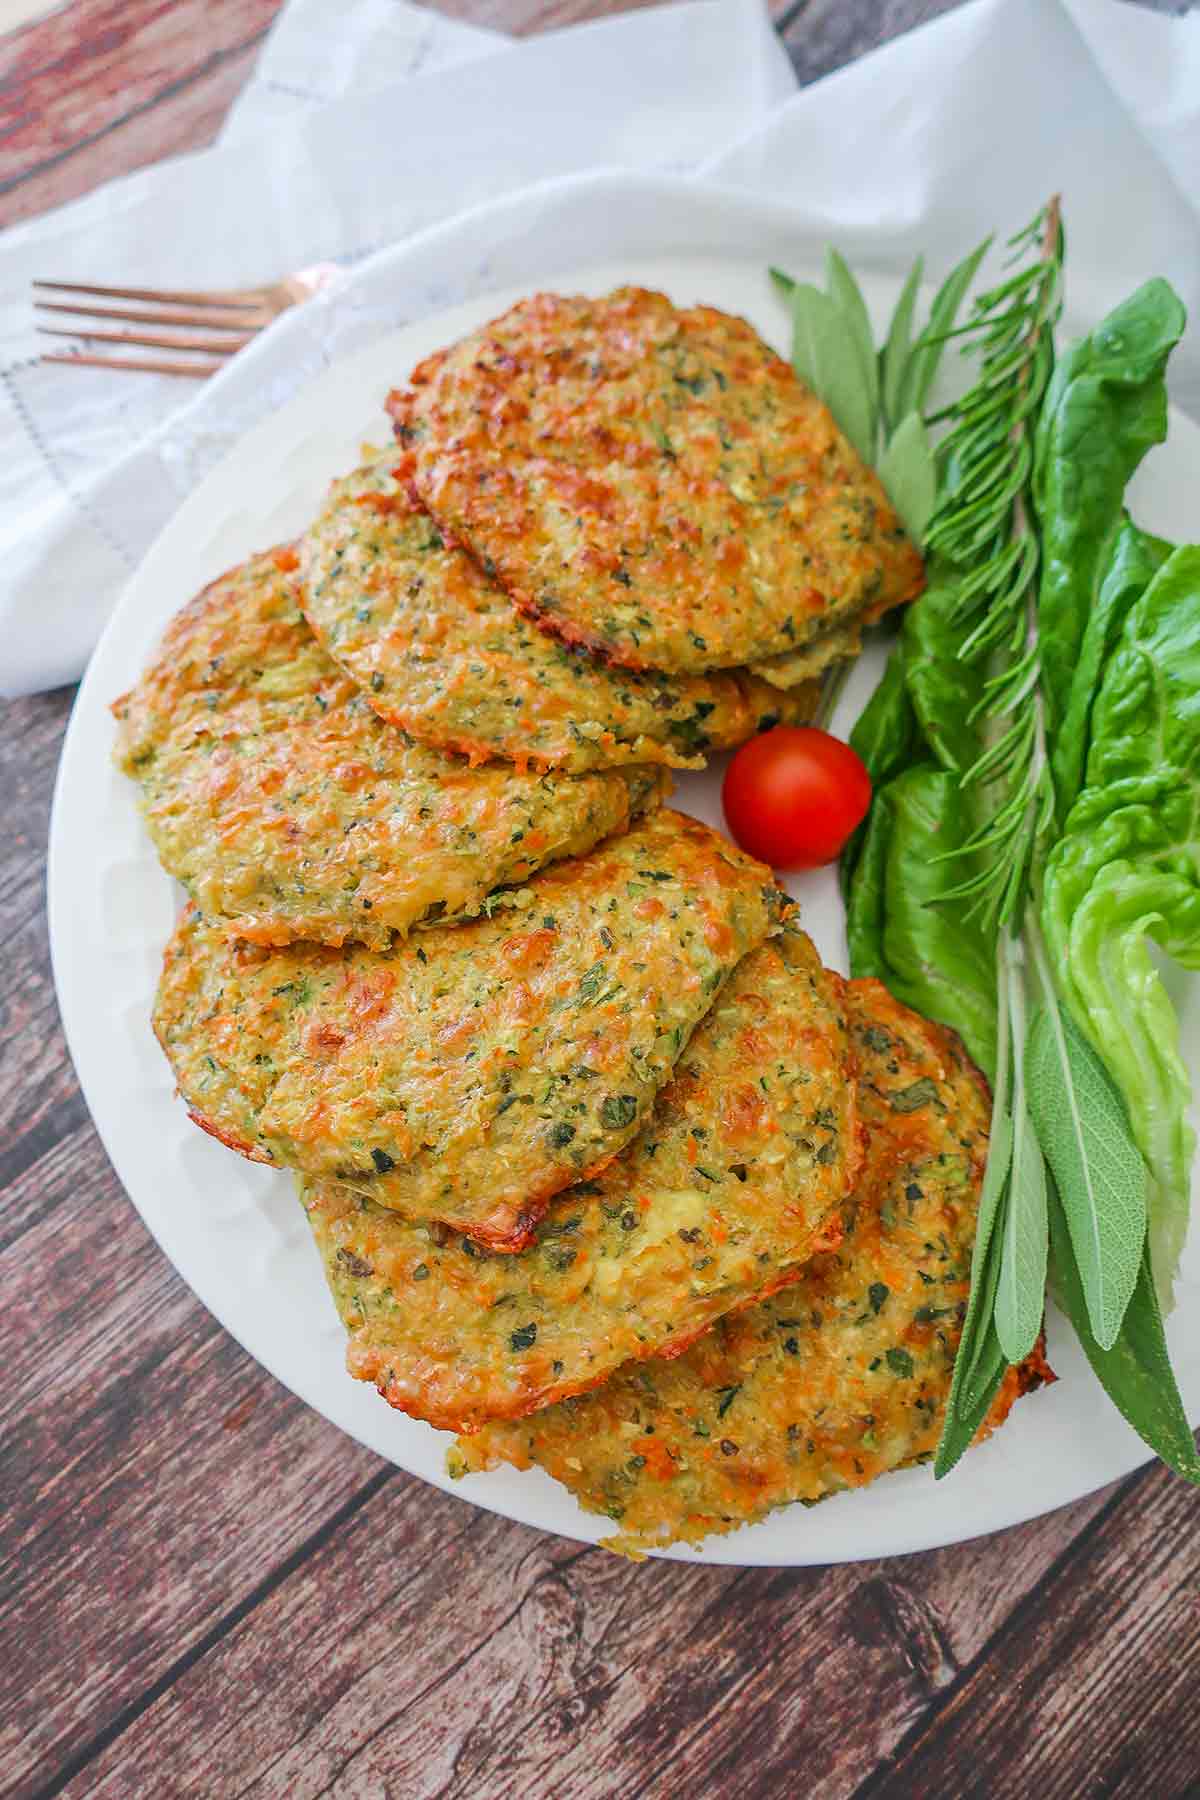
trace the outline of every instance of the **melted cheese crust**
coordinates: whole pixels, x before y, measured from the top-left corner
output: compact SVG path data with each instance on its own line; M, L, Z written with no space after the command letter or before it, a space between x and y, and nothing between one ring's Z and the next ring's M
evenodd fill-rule
M952 1034L903 1008L875 981L848 983L847 1012L860 1069L859 1100L868 1135L867 1164L838 1248L816 1256L791 1286L756 1307L726 1316L679 1359L626 1367L605 1388L459 1442L450 1459L454 1475L507 1462L542 1466L567 1486L587 1509L609 1516L620 1529L611 1546L632 1553L732 1530L790 1502L813 1503L834 1493L865 1485L891 1469L930 1458L938 1443L967 1296L989 1116L987 1088ZM1024 1371L1011 1371L988 1420L989 1430L1002 1421L1017 1393L1048 1374L1038 1352Z
M411 491L412 458L392 449L334 484L326 505L300 544L306 616L326 648L359 684L380 716L434 746L463 753L476 763L499 757L530 766L583 770L635 763L701 768L706 752L734 747L774 723L806 723L815 715L817 666L785 696L771 670L764 681L744 670L676 676L611 669L545 634L515 611L507 595L439 531Z
M503 764L481 769L424 747L379 720L351 680L322 650L299 613L294 552L283 549L254 558L213 583L174 618L154 660L132 691L116 703L118 764L140 787L146 824L164 865L215 924L248 941L279 945L303 938L337 946L351 940L382 949L417 924L477 915L496 889L523 882L551 862L583 853L658 802L663 777L649 768L538 776Z
M532 879L521 911L426 931L383 952L299 944L274 950L229 943L192 909L184 915L166 951L153 1024L196 1121L248 1157L336 1179L410 1217L445 1221L498 1248L523 1248L555 1192L600 1170L629 1141L737 962L778 928L783 899L767 870L699 822L664 808L626 834Z
M335 1183L309 1183L302 1196L333 1294L349 1334L348 1367L393 1405L442 1429L472 1429L490 1418L519 1416L601 1382L623 1362L680 1351L718 1317L790 1281L815 1249L839 1234L841 1202L858 1177L862 1151L839 978L825 973L807 936L791 922L780 934L743 959L693 1037L633 1143L597 1177L557 1195L525 1252L490 1256L470 1240L406 1219Z
M411 389L389 402L399 439L414 449L416 487L430 512L545 630L625 667L683 672L728 667L790 653L843 620L873 618L916 595L923 584L922 566L877 478L854 453L826 408L745 321L704 306L678 310L660 293L625 287L601 300L538 294L415 370Z

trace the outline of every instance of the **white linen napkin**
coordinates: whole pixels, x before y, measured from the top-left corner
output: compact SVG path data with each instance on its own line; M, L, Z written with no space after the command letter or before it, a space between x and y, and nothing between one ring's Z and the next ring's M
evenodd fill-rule
M1069 307L1088 314L1155 272L1170 275L1194 312L1200 304L1200 224L1194 191L1200 160L1200 19L1167 19L1108 0L975 0L798 94L758 0L702 0L565 31L497 50L414 8L357 0L348 9L362 47L323 57L319 0L292 0L220 149L145 172L11 235L0 251L0 337L7 364L17 341L14 272L76 274L137 270L141 280L244 281L327 258L355 264L337 287L282 319L181 407L178 386L132 399L100 375L94 393L43 387L51 373L86 388L87 373L7 367L0 396L0 441L6 445L3 582L0 591L0 693L21 693L78 674L124 579L181 498L248 427L340 354L431 308L606 255L615 185L585 170L702 171L725 186L730 236L739 191L787 204L798 257L832 240L870 267L898 270L922 247L936 272L991 228L1016 229L1052 188L1063 190L1071 239ZM471 205L479 208L469 250L444 251L435 230L410 257L411 234ZM670 238L670 190L659 182L640 195L648 243ZM1200 411L1200 355L1195 342L1175 360L1175 398ZM58 435L35 476L29 454L49 420ZM564 176L496 209L497 199L546 174ZM269 107L270 131L251 129ZM372 69L388 78L369 93Z
M1173 281L1194 315L1200 310L1200 16L1172 19L1114 0L976 0L812 86L780 108L770 123L711 164L709 171L758 193L781 192L781 174L803 171L803 197L795 196L803 227L870 267L902 270L921 249L931 269L948 266L992 228L1006 235L1026 222L1051 191L1063 196L1068 241L1067 310L1086 317L1110 305L1152 274ZM1200 322L1200 316L1170 365L1174 399L1200 412Z
M405 82L426 71L449 68L508 45L505 34L468 25L401 0L341 0L335 9L325 0L289 0L272 27L249 80L228 112L218 142L240 142L273 126L298 120L317 106L350 96L360 97Z
M247 285L320 261L350 265L446 216L549 175L615 164L646 171L693 169L712 149L768 115L795 88L795 77L759 0L693 0L554 32L517 44L401 3L354 0L348 9L294 0L267 44L258 77L233 118L228 144L144 170L4 235L0 256L0 693L9 696L59 684L79 675L120 590L197 475L263 411L282 403L293 385L285 372L268 390L225 386L236 365L203 390L202 424L188 424L197 389L181 380L38 365L29 287L35 276L179 286ZM348 292L345 308L361 325L364 301ZM189 445L184 460L171 447L181 432ZM225 412L209 403L219 392L231 396Z

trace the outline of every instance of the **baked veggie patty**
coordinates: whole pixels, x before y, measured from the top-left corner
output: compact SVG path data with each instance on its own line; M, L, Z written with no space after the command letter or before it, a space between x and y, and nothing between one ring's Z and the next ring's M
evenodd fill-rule
M681 672L731 667L790 652L843 619L872 617L915 596L923 584L922 566L875 474L855 454L825 407L745 321L705 306L678 310L663 294L625 287L602 299L538 294L416 368L410 388L389 400L398 438L415 451L415 484L428 510L545 630L621 665Z
M538 776L501 763L481 770L420 745L379 720L346 674L322 651L299 610L294 551L285 548L256 557L211 584L173 619L153 662L130 693L116 702L118 765L140 785L146 824L166 870L180 880L208 918L249 941L275 945L303 938L336 945L352 939L379 949L423 921L473 917L498 887L520 882L555 860L584 853L658 801L662 776L647 768Z
M733 968L778 926L783 900L768 871L693 818L663 808L626 834L534 878L523 892L523 910L421 933L382 952L301 944L274 949L232 944L190 908L167 946L153 1023L196 1122L248 1157L339 1180L410 1217L445 1221L496 1247L517 1250L527 1242L553 1194L604 1166L629 1140Z
M697 1029L633 1143L597 1177L557 1195L528 1248L517 1256L488 1254L468 1238L404 1218L333 1182L309 1183L301 1192L334 1298L350 1336L347 1367L397 1408L442 1428L468 1431L490 1418L519 1416L598 1383L626 1361L679 1351L717 1317L788 1282L818 1245L841 1231L841 1203L858 1176L862 1150L838 978L827 975L799 924L789 921L780 934L744 958Z
M464 753L476 762L498 757L535 766L585 770L641 762L680 767L702 767L705 752L733 747L772 723L804 723L813 718L819 689L811 679L785 695L745 671L677 676L612 669L550 637L517 613L506 595L465 552L447 541L411 491L411 458L392 448L334 484L322 512L300 542L305 611L323 644L363 688L379 715L436 747Z
M953 1034L910 1013L873 980L848 983L846 1001L852 1042L860 1064L859 1104L868 1132L867 1163L838 1248L815 1257L790 1287L759 1305L724 1317L682 1357L624 1368L607 1386L512 1424L491 1425L451 1451L451 1473L458 1475L507 1461L522 1467L537 1463L565 1484L587 1509L609 1516L620 1529L612 1547L634 1552L733 1530L791 1501L811 1503L932 1455L938 1442L968 1291L978 1200L987 1147L989 1104L985 1085ZM1046 1373L1039 1353L1023 1371L1010 1370L988 1423L1000 1424L1016 1395Z

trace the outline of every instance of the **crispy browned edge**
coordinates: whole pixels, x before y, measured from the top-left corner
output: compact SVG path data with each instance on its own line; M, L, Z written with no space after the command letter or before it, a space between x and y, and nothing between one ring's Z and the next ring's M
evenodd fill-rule
M654 665L562 617L545 611L525 587L510 579L505 581L505 590L515 609L536 624L538 628L572 648L583 651L602 664L638 672L654 672ZM925 590L927 579L924 563L918 552L913 582L908 591L865 610L859 622L874 624L888 612L912 603ZM391 419L401 456L409 456L404 437L412 396L411 388L393 388L385 398L385 409ZM449 352L442 351L420 363L409 378L412 386L427 385ZM439 521L439 527L445 539L479 566L471 548ZM408 473L396 472L421 507L425 505Z
M440 1429L464 1436L474 1435L496 1419L511 1422L603 1386L618 1371L610 1369L597 1375L555 1386L549 1395L543 1389L502 1413L493 1413L483 1419L459 1414L446 1409L431 1409L427 1402L416 1403L394 1395L386 1381L375 1382L377 1392L392 1408ZM651 1351L654 1360L673 1360L687 1351L712 1327L710 1322L683 1330ZM804 1271L804 1264L798 1264L781 1272L768 1285L740 1300L728 1310L734 1314L760 1303L800 1278ZM834 1249L844 1236L841 1219L828 1221L813 1244L813 1254ZM632 1356L622 1367L643 1359Z

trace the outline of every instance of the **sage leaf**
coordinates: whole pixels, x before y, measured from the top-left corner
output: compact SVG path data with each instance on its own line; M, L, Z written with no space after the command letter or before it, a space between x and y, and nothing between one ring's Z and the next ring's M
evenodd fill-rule
M906 279L891 320L887 337L880 358L883 415L888 429L892 429L910 408L911 402L906 403L909 370L912 360L912 324L917 295L924 271L924 258L918 255Z
M953 1371L951 1389L935 1462L935 1477L940 1479L954 1466L974 1438L1002 1378L1007 1364L995 1329L994 1312L1013 1151L1013 1122L1009 1104L1009 1091L1013 1070L1010 1009L1011 981L999 984L995 1050L995 1083L988 1158L978 1204L968 1305ZM997 962L1007 968L1012 965L1007 946L1002 944Z
M931 307L928 322L911 358L904 392L901 397L903 409L911 407L923 412L942 358L945 334L953 330L958 314L979 266L992 243L990 236L954 268L940 287Z
M961 1371L960 1391L969 1397L982 1385L981 1365L987 1341L987 1329L993 1318L999 1275L1013 1146L1013 1123L1000 1094L1001 1110L996 1111L991 1122L991 1142L978 1209L975 1244L973 1249L970 1294L956 1361L956 1371Z
M773 285L780 294L789 301L796 284L795 279L776 267L770 266L768 272Z
M1048 1246L1045 1161L1023 1101L1015 1109L1012 1160L995 1305L995 1320L998 1339L1009 1364L1020 1364L1031 1351L1042 1327Z
M1008 1004L1001 1014L1005 1037L1017 1050L1006 1062L1013 1081L1011 1165L1003 1218L999 1276L995 1301L995 1321L999 1342L1010 1364L1020 1364L1035 1344L1043 1321L1048 1238L1045 1161L1029 1115L1024 1087L1024 1059L1020 1052L1026 1041L1025 961L1017 944L1007 932L1001 940L998 962ZM998 1089L997 1100L1005 1096L1006 1084Z
M993 1324L988 1323L978 1364L980 1372L978 1388L972 1398L965 1397L960 1379L960 1365L957 1360L942 1432L934 1462L934 1479L941 1479L951 1471L974 1440L987 1415L1008 1366Z
M1146 1168L1131 1134L1122 1098L1103 1064L1070 1017L1053 999L1033 1016L1025 1051L1025 1083L1027 1102L1039 1140L1057 1184L1081 1278L1091 1330L1103 1351L1112 1350L1139 1273L1147 1225Z
M836 249L828 247L825 261L826 291L845 321L851 333L871 403L871 453L868 460L873 462L878 439L880 388L879 365L869 313L857 281L845 260Z
M826 294L811 284L797 284L791 295L793 314L793 366L797 374L829 408L839 427L865 462L874 461L874 415L870 391L853 336L840 310Z
M1147 1247L1143 1249L1136 1285L1114 1344L1102 1349L1091 1330L1081 1276L1061 1203L1052 1182L1048 1196L1054 1292L1073 1326L1093 1370L1115 1406L1147 1445L1171 1468L1189 1482L1200 1485L1200 1459L1171 1367Z
M937 495L937 475L934 455L922 420L917 412L910 411L893 433L877 466L877 472L908 534L918 545L922 542L925 529L934 512Z

